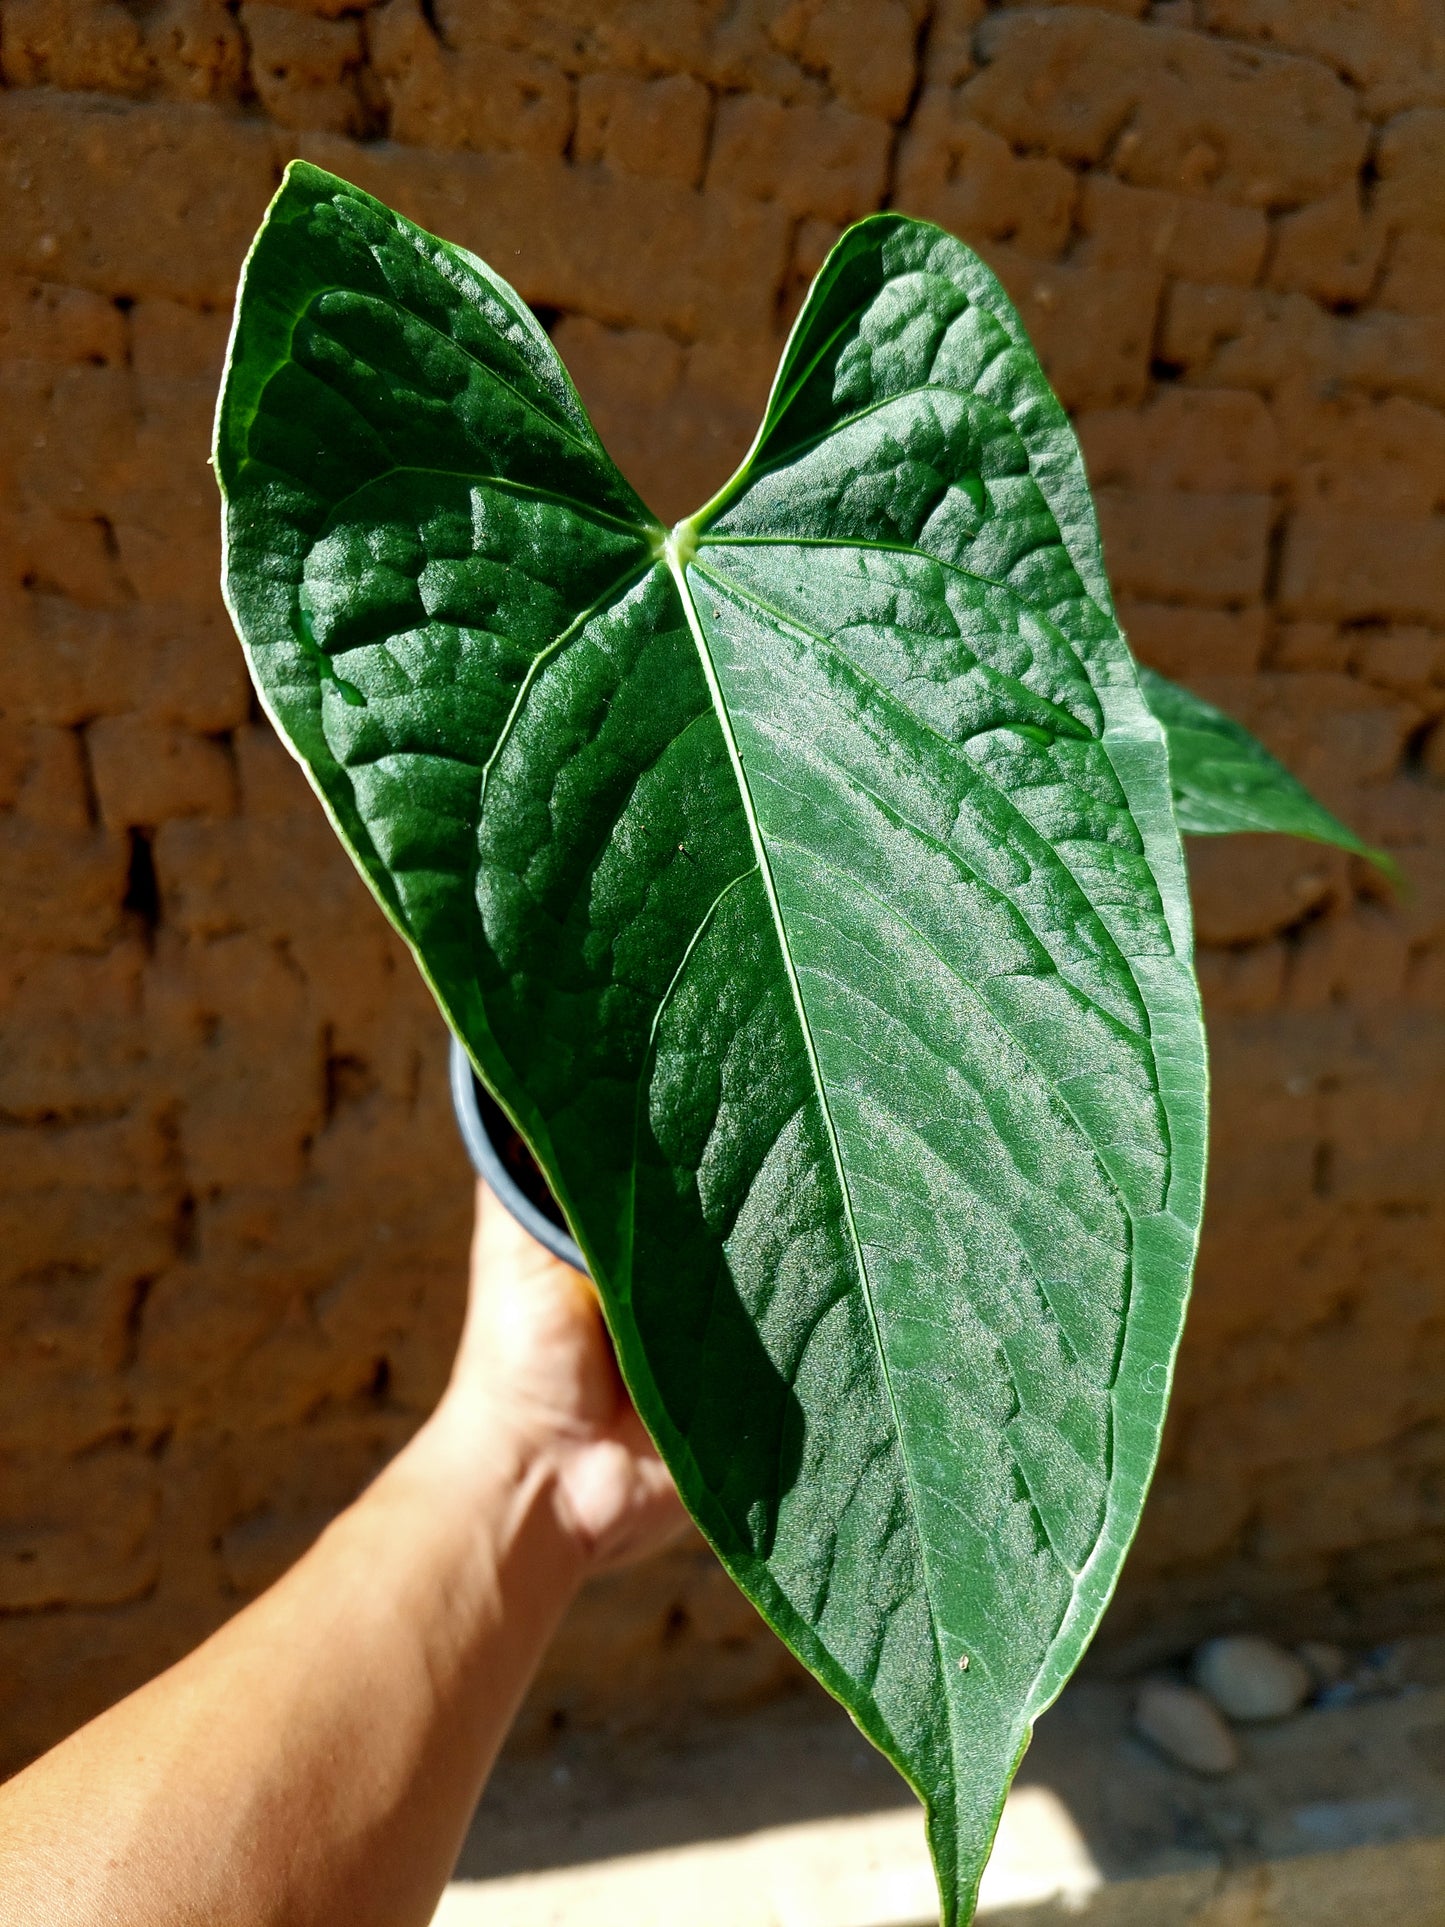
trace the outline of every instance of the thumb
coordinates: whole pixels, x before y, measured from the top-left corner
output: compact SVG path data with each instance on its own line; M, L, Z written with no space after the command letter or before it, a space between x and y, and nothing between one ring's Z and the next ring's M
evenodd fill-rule
M471 1255L472 1294L474 1299L483 1277L503 1275L527 1283L558 1272L567 1274L591 1291L591 1283L540 1243L499 1199L484 1179L477 1179L476 1214Z

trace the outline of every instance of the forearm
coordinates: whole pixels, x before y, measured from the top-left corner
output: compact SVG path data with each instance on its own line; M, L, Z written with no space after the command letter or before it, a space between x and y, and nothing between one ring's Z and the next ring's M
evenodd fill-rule
M5 1927L176 1927L225 1922L227 1927L300 1927L345 1920L349 1927L401 1927L429 1920L479 1790L535 1666L581 1575L581 1554L560 1520L546 1466L446 1404L402 1455L283 1580L184 1661L91 1724L0 1791L0 1922Z

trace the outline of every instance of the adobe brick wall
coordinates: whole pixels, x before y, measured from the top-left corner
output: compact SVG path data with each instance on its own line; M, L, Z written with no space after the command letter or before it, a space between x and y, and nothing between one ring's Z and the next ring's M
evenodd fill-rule
M409 1432L437 1394L458 1322L469 1195L445 1095L441 1023L303 784L258 718L217 592L218 517L205 448L241 253L288 156L305 153L489 257L539 307L619 461L665 517L714 490L750 437L788 319L840 224L886 202L940 220L980 248L1014 292L1085 441L1126 623L1142 656L1242 715L1360 829L1397 849L1414 887L1397 902L1359 864L1305 845L1248 839L1192 851L1218 1099L1209 1229L1166 1459L1104 1648L1134 1654L1236 1619L1374 1637L1445 1601L1445 1127L1445 9L1440 0L1123 0L1040 7L961 0L297 0L0 0L0 1194L0 1752L13 1764L176 1653L272 1576ZM597 1589L579 1609L532 1704L532 1724L747 1701L789 1675L776 1648L697 1546Z

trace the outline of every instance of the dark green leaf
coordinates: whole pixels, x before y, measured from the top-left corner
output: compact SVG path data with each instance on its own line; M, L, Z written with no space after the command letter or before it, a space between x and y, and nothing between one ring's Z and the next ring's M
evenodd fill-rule
M1140 668L1140 683L1147 703L1166 731L1175 811L1180 829L1189 834L1223 834L1239 832L1278 832L1333 845L1370 859L1388 876L1398 881L1398 868L1388 854L1365 843L1313 797L1253 735L1221 711L1153 670Z
M965 248L932 227L885 215L849 231L824 267L791 339L756 446L710 508L666 535L610 465L545 337L491 272L324 173L294 166L249 259L218 430L230 600L265 701L487 1081L519 1124L558 1194L600 1289L628 1383L694 1514L738 1584L921 1793L949 1923L968 1918L1006 1787L1033 1724L1075 1666L1114 1584L1155 1459L1201 1210L1206 1082L1184 873L1163 746L1114 619L1077 447L999 284Z

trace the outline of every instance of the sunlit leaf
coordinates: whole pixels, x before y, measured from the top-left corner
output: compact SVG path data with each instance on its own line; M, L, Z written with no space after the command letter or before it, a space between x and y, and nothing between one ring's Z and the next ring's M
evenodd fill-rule
M249 258L217 430L230 600L263 699L475 1061L546 1171L597 1281L629 1387L698 1521L736 1581L924 1798L947 1923L967 1919L1007 1785L1034 1722L1076 1664L1115 1582L1155 1460L1202 1205L1206 1079L1182 857L1163 741L1114 618L1077 446L1000 285L968 250L931 226L880 215L843 236L793 331L754 450L713 504L667 533L611 465L548 341L517 297L484 266L315 168L293 166Z
M1139 669L1144 697L1165 729L1169 750L1175 813L1181 830L1190 834L1276 832L1334 845L1368 859L1397 881L1399 872L1390 855L1365 843L1312 796L1252 734L1221 711L1153 670Z

